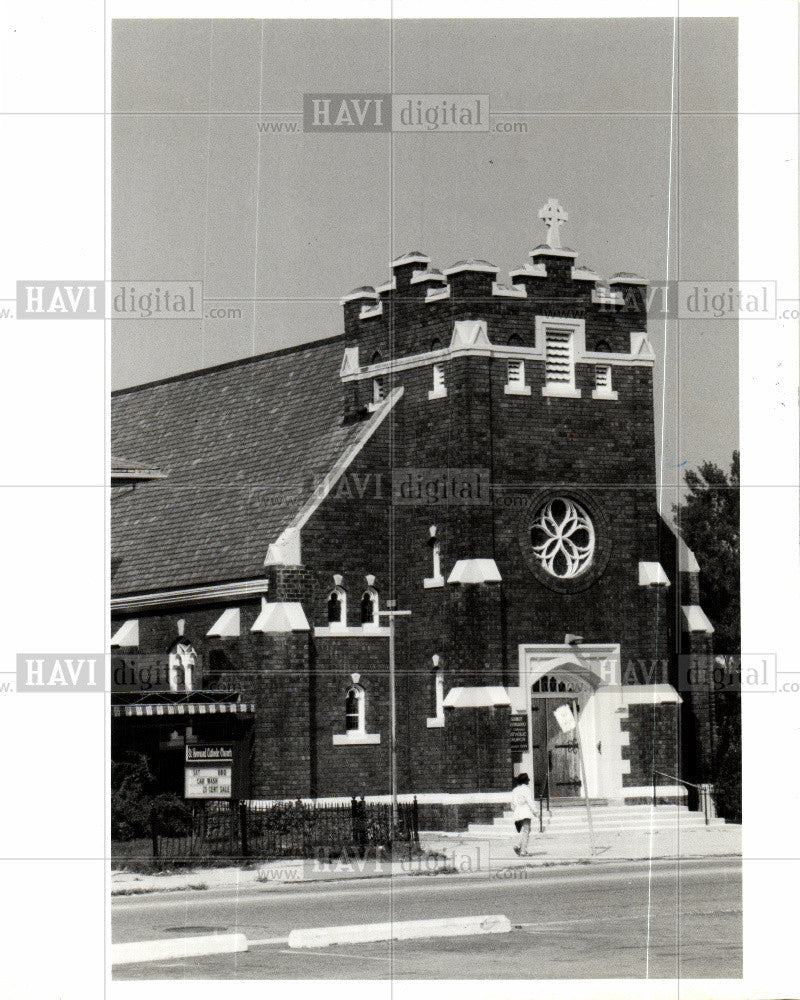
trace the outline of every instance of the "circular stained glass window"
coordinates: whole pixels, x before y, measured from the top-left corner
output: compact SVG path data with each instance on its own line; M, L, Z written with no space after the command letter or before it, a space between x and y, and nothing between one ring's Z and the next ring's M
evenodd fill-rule
M530 539L534 556L545 571L558 579L573 579L582 573L591 563L595 548L595 529L587 512L574 500L563 497L558 497L548 501L539 511L530 530Z

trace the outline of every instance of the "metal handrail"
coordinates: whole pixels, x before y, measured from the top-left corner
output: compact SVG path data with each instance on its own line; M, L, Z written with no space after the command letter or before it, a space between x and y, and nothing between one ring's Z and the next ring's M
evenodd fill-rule
M549 778L549 772L548 772L540 791L539 800L539 815L540 833L544 831L544 824L543 813L544 811L543 804L546 798L548 815L552 816L550 805Z
M653 809L657 804L657 787L656 776L662 776L671 780L679 782L684 785L697 789L700 794L700 798L702 802L706 827L710 824L710 819L709 808L713 786L707 783L703 784L699 784L693 783L679 777L662 772L654 769L652 773L653 775Z

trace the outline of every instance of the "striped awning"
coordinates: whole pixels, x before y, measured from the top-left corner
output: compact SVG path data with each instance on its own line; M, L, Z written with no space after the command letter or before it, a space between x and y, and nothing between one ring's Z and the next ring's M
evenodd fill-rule
M255 708L254 703L231 702L225 703L209 703L184 702L180 703L112 705L112 716L119 717L173 716L180 715L224 714L254 714Z

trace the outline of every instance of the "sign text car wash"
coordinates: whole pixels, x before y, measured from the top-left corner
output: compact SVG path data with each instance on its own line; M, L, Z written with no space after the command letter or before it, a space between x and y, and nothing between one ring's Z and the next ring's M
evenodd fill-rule
M184 794L186 799L231 799L233 790L234 746L230 744L187 744L185 748L185 787Z

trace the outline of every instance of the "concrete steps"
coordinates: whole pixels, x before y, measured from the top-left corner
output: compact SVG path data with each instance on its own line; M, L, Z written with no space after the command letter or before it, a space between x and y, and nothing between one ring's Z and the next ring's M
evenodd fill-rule
M654 808L648 805L616 806L598 805L592 807L592 825L596 832L613 833L661 831L688 831L707 827L702 812L690 812L684 805L660 805ZM550 833L577 834L589 832L585 807L577 808L572 804L568 807L554 806L550 814L545 810L545 830ZM490 824L469 824L467 834L480 837L512 837L516 832L510 809ZM723 819L711 819L709 826L726 826ZM538 821L533 821L534 830L538 830Z

